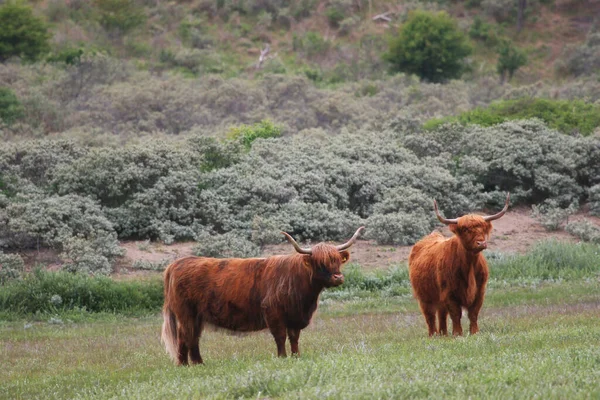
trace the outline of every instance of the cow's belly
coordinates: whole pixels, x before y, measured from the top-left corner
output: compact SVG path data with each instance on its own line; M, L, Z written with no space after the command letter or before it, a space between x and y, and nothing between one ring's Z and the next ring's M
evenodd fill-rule
M260 306L254 306L248 305L244 308L238 307L232 303L223 303L225 304L214 305L208 309L208 315L203 316L208 323L218 327L234 331L246 332L264 330L267 326Z

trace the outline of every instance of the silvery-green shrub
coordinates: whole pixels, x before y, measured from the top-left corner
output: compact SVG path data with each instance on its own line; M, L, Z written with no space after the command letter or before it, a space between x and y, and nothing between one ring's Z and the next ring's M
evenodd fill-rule
M22 274L24 270L24 262L22 258L17 254L6 254L0 250L0 285L10 280L19 278Z

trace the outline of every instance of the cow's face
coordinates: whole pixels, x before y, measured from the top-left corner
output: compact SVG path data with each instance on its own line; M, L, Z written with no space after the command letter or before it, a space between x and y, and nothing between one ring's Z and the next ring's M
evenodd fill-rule
M304 256L305 264L311 271L313 280L321 283L326 287L332 287L341 285L344 281L344 276L341 271L342 266L347 263L350 257L349 252L345 250L339 251L333 246L320 243L312 248L313 254Z
M467 215L462 217L458 218L457 223L449 224L449 228L454 234L458 236L463 246L469 251L477 253L487 248L489 236L492 228L492 224L479 215Z

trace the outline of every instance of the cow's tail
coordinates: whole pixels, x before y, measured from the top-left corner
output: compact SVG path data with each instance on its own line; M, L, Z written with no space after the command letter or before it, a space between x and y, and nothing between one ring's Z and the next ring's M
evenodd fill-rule
M170 308L169 303L170 272L170 267L165 270L164 285L164 295L163 318L163 322L161 336L161 341L164 346L166 351L175 362L177 359L178 350L177 341L177 321L176 316Z

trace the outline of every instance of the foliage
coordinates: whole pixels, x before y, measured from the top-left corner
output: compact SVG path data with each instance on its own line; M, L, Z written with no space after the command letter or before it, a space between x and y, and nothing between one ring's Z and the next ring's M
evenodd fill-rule
M589 135L600 126L600 105L590 103L580 100L555 100L543 98L522 98L518 99L498 101L485 108L478 108L464 112L455 117L450 117L439 119L432 119L424 124L424 129L434 129L445 123L452 122L458 122L464 125L473 124L484 126L490 126L510 120L534 118L539 118L551 127L567 134L574 134Z
M510 41L504 39L498 49L498 54L499 56L497 66L497 71L503 82L506 80L506 76L508 73L508 80L512 79L513 76L516 71L527 63L527 57L524 51L519 49Z
M22 258L17 254L5 254L0 249L0 286L11 280L13 280L21 277L24 271L24 262Z
M199 235L195 240L199 243L194 249L194 254L204 257L237 258L257 257L260 253L260 248L238 233L233 232L229 232L224 234L211 235L205 234Z
M268 119L266 119L252 125L243 125L231 127L226 137L231 140L238 141L248 150L251 148L253 142L257 139L275 138L281 136L282 132L282 127L276 125Z
M499 40L498 35L493 25L484 21L480 16L476 16L469 30L469 36L473 39L481 41L487 45L491 46L495 46Z
M23 106L14 93L10 88L0 86L0 121L8 125L13 123L24 116L24 110Z
M481 7L484 13L489 16L495 18L497 22L507 22L515 18L516 14L516 2L513 0L482 0L481 3Z
M96 203L87 198L74 195L54 196L41 199L34 197L10 204L6 209L8 220L7 226L0 231L0 244L3 240L12 246L30 247L42 245L50 247L62 252L69 270L80 270L98 274L107 274L112 272L111 265L115 258L123 254L118 245L117 238L112 225L104 216ZM19 243L13 243L18 237Z
M557 63L558 72L565 72L573 76L595 75L600 67L600 32L590 32L587 37L585 43L579 46L575 46L567 47L564 55Z
M32 273L27 274L20 280L9 282L3 285L0 294L0 310L25 315L32 315L36 313L55 313L59 311L76 310L84 310L88 312L108 312L122 314L139 314L143 312L154 312L162 307L163 297L163 286L161 280L115 281L106 277L91 277L85 274L62 272L49 272L42 270L37 270ZM59 296L61 301L52 300L54 296Z
M38 17L34 16L31 8L16 2L10 1L0 6L0 62L4 62L9 58L14 56L21 57L27 60L35 60L45 53L49 51L50 47L48 42L50 38L47 27L44 21Z
M80 49L68 48L63 50L58 53L50 55L46 60L49 62L62 63L69 65L77 65L81 62L81 58L84 53L83 49L79 48Z
M464 58L471 54L471 49L464 35L459 29L455 21L446 12L433 13L422 11L414 11L409 16L408 20L400 27L397 35L390 40L388 53L383 56L391 65L393 71L411 73L415 74L429 81L438 82L460 77L465 68Z
M106 29L121 34L125 34L140 26L145 23L146 17L142 8L138 7L134 0L94 0L95 5L99 11L100 24Z
M555 231L560 229L563 223L568 223L568 217L577 211L577 206L571 205L566 208L561 208L556 201L548 200L546 202L540 205L532 205L532 217L537 218L545 228L551 231Z
M570 222L565 226L565 230L569 233L577 237L585 242L590 242L600 244L600 228L588 220Z

